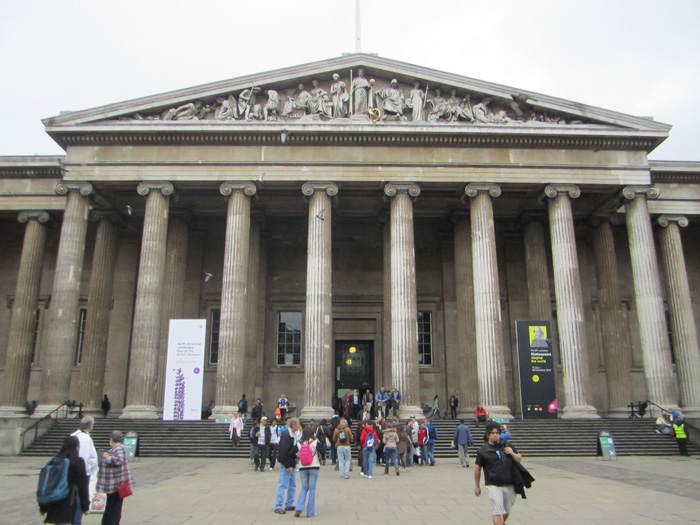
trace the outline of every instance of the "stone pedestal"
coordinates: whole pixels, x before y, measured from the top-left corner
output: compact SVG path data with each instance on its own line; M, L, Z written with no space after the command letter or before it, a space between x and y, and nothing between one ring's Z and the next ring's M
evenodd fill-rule
M477 360L475 325L473 271L471 235L471 223L467 212L463 214L453 213L454 233L455 281L456 288L457 326L459 349L458 361L460 392L458 409L460 417L472 417L473 413L479 402L479 388L478 371L474 364Z
M304 327L305 402L300 415L303 419L330 419L334 413L331 404L334 377L333 370L334 352L333 339L332 290L332 244L331 227L332 215L330 198L338 194L338 187L332 183L305 183L302 188L302 192L309 200L308 217L308 248L307 263L306 308Z
M41 364L43 368L39 404L33 417L42 417L69 399L71 374L78 334L79 304L88 216L89 196L93 190L92 185L85 183L60 183L56 184L56 193L67 196L56 263L48 320L45 327L46 338L42 348Z
M661 282L647 203L647 198L655 198L659 196L658 188L645 186L628 186L621 192L624 200L635 292L635 298L644 366L648 400L668 409L679 406L670 353L670 347L667 333Z
M245 363L248 303L248 272L250 237L250 199L257 191L256 186L248 182L222 184L220 190L223 195L229 196L228 203L220 324L215 407L212 418L227 418L237 411L237 402L245 387Z
M479 401L487 410L492 418L512 418L510 409L507 405L507 398L505 378L505 364L497 261L496 256L496 243L492 203L491 199L500 196L501 190L499 186L494 184L468 184L464 191L470 200L471 233L475 323L478 373L479 381Z
M563 380L566 398L562 419L598 418L596 410L589 400L588 360L582 295L572 211L570 199L580 196L580 189L573 185L550 185L545 188L545 195L549 200L548 206L552 248L552 253L560 351L563 365Z
M120 417L126 419L158 419L158 414L155 406L157 353L160 340L160 332L169 212L169 197L174 191L172 184L166 182L140 183L137 192L143 196L147 196L136 294L127 391L127 404Z
M420 193L420 188L417 184L407 183L390 183L385 186L384 191L390 200L391 274L391 328L392 386L398 386L403 398L398 415L403 419L415 414L423 414L420 405L420 382L418 365L417 300L416 296L414 228L413 219L413 201Z
M600 218L595 221L593 236L593 245L598 293L607 387L608 391L608 417L625 418L629 416L629 403L633 402L631 390L631 346L622 311L622 303L619 291L619 281L613 233L610 219Z
M118 214L108 214L100 213L92 215L89 219L99 221L97 229L90 280L88 305L84 336L82 357L79 376L78 401L84 403L84 410L100 410L103 395L108 336L113 297L113 286L117 249L117 227Z
M23 245L10 324L7 351L0 403L0 417L27 417L26 406L32 359L32 352L35 338L34 331L41 279L46 235L46 224L49 219L48 213L40 210L30 212L21 212L18 217L19 222L26 223Z
M680 402L683 413L688 417L700 418L700 354L685 260L683 251L680 228L688 226L688 218L681 216L662 215L658 219L658 224L662 227L659 233L661 258L665 274L669 312L679 386Z

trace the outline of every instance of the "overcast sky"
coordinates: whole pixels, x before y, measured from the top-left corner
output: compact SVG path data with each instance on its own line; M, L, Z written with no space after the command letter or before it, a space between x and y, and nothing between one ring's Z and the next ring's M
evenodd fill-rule
M2 0L0 10L0 155L60 154L64 153L44 132L41 120L67 110L79 110L254 73L336 57L355 50L355 0L236 1L86 0ZM448 0L383 2L362 0L362 50L389 58L634 115L650 117L673 126L670 137L650 155L655 160L700 160L700 1L690 0L548 0L490 1Z

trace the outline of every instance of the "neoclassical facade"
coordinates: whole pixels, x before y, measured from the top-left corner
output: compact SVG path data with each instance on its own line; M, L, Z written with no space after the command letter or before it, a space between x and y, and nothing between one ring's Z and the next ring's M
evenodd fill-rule
M700 294L699 258L700 162L649 162L647 154L667 138L670 125L373 56L359 54L245 77L45 119L46 132L65 150L65 156L0 157L0 290L7 304L0 312L0 410L5 424L21 415L28 400L37 400L39 415L72 398L95 410L106 393L122 418L156 418L162 408L168 320L182 318L208 320L204 399L216 401L216 416L229 415L243 392L272 406L283 391L303 416L328 417L333 395L351 389L400 388L405 414L455 393L464 413L483 403L493 415L518 416L521 412L514 321L550 320L561 418L626 417L629 403L646 400L697 415L700 410L700 369L694 301Z

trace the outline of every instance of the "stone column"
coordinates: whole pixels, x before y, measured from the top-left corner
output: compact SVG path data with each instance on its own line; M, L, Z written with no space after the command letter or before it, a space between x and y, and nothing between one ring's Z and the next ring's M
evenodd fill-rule
M392 337L391 304L392 283L391 270L391 228L390 213L383 211L378 216L379 225L382 229L382 245L383 249L382 260L382 294L383 298L382 313L381 355L380 359L375 358L375 377L380 385L391 385L392 377L392 367L391 363L392 359L390 348ZM375 388L375 394L379 389ZM361 396L365 392L360 392Z
M78 334L80 288L81 284L87 227L89 196L93 191L92 184L60 182L56 186L56 192L60 195L67 195L56 263L48 320L46 327L46 337L43 347L42 366L43 370L40 394L40 403L35 412L33 417L42 417L69 399L72 366Z
M627 418L629 414L628 404L633 401L631 389L631 347L622 310L622 303L619 291L619 279L611 219L598 218L593 231L593 245L600 312L604 355L608 394L608 417Z
M456 213L451 216L454 224L454 233L455 280L457 313L457 328L459 344L459 352L458 361L460 388L459 405L458 409L460 417L472 417L473 413L479 402L479 378L477 364L478 360L476 346L473 270L471 236L471 223L468 215Z
M247 329L248 297L248 274L250 235L250 199L257 191L256 186L248 181L238 183L223 183L220 188L222 195L229 196L228 203L221 307L215 407L213 414L214 418L229 418L237 409L237 402L245 386L245 360Z
M260 214L255 214L252 218L250 225L250 239L248 263L248 293L247 318L245 358L244 386L239 394L246 393L248 397L254 395L256 386L263 387L262 383L257 384L257 365L258 343L260 336L259 326L264 324L258 316L260 273L260 251L261 221L265 218Z
M336 196L339 188L333 183L305 183L302 188L302 192L309 200L308 219L308 243L306 297L306 309L304 327L305 403L300 415L305 419L330 419L334 413L331 404L334 377L333 370L334 355L333 338L332 294L332 276L331 197Z
M32 351L35 339L36 312L38 304L46 236L46 225L49 220L49 214L44 211L24 211L18 214L19 223L26 223L23 245L11 317L0 407L0 417L25 417L27 397L32 361Z
M680 232L680 227L688 226L688 218L681 216L662 215L658 219L658 223L661 227L659 234L661 249L661 258L666 278L667 296L679 385L680 401L683 412L687 417L700 417L700 354L687 273Z
M668 409L678 406L678 399L673 372L669 341L667 333L661 281L655 249L653 233L646 198L656 199L659 194L658 188L646 186L628 186L621 191L625 204L626 223L629 241L635 293L635 298L644 366L648 400Z
M183 319L188 247L188 233L187 216L175 216L171 214L168 226L162 306L160 325L160 339L157 356L157 388L155 402L157 409L163 409L169 332L169 323L171 319ZM202 402L208 404L207 399Z
M527 280L529 313L532 320L551 320L551 303L550 288L544 229L541 221L534 218L529 218L524 224L524 235L525 261Z
M78 383L78 400L83 403L88 412L100 412L103 392L107 353L107 345L113 297L113 286L117 249L117 222L120 215L113 213L93 213L89 219L99 221L96 235L89 289L87 316L83 342L83 350Z
M590 402L587 348L582 293L571 203L570 199L580 197L580 189L574 185L550 185L545 188L545 195L549 200L549 216L559 337L559 345L562 358L564 387L566 398L566 403L562 417L567 419L598 418L596 410Z
M499 186L494 184L468 184L464 191L470 199L471 233L475 323L478 373L479 379L479 401L488 411L491 417L500 418L511 418L511 412L507 402L504 350L497 261L496 256L496 243L492 203L491 199L500 196L501 190Z
M137 190L141 196L147 196L142 239L135 305L127 390L127 404L120 417L127 419L139 418L154 419L159 418L155 407L156 393L156 370L160 335L169 212L169 197L174 191L173 185L167 182L140 183Z
M385 194L391 199L390 210L391 245L391 324L392 386L398 386L403 398L400 410L400 418L405 418L412 414L421 414L420 401L420 381L418 364L417 299L416 292L415 247L413 213L413 201L420 193L420 187L413 183L389 183L384 188Z

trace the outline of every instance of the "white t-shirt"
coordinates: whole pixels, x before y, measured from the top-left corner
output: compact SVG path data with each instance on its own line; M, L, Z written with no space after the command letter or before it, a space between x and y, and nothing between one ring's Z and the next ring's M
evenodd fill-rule
M70 435L78 438L80 444L79 457L83 458L86 468L86 472L88 476L92 476L98 471L98 460L96 450L93 441L89 434L79 429Z

